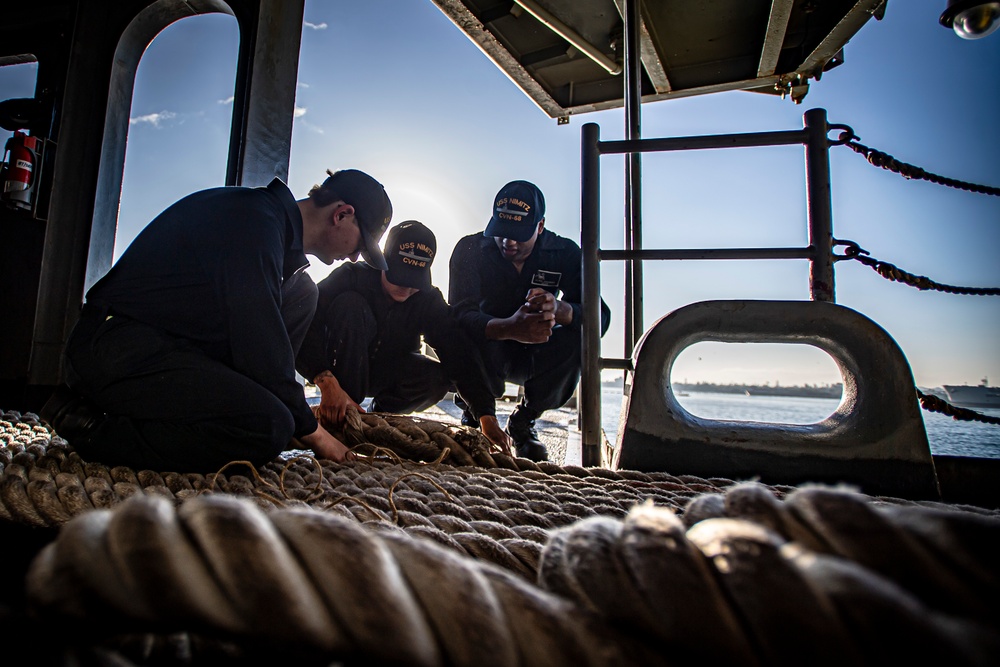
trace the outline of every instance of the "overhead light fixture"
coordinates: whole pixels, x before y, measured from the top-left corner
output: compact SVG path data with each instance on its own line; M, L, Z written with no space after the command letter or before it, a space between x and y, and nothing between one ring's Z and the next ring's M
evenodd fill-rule
M941 15L939 21L944 26L953 29L958 36L964 39L973 40L985 37L996 31L1000 25L1000 2L996 1L970 0L949 0L948 7Z

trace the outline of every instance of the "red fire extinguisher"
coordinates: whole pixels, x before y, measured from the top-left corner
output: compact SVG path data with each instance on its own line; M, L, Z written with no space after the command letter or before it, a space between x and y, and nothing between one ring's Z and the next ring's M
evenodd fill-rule
M13 136L6 142L4 159L3 190L0 196L4 202L15 207L27 209L31 209L35 178L35 169L37 165L39 140L20 131L15 131Z

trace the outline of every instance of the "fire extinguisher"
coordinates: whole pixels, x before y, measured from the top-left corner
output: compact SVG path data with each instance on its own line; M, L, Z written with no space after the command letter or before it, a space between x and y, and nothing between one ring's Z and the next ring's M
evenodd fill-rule
M38 161L38 152L39 140L20 131L15 131L13 137L9 138L5 146L3 182L3 189L0 197L5 203L18 208L31 209L35 180L35 171Z

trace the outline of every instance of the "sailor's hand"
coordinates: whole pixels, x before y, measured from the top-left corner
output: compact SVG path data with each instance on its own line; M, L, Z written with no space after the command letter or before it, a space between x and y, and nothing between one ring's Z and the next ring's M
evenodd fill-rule
M525 304L531 312L555 312L557 307L557 300L553 294L541 288L531 288L527 294Z
M328 459L337 462L344 462L349 454L349 449L338 439L331 434L320 424L315 432L309 435L300 437L299 440L313 451L317 458L322 459Z
M480 418L480 424L483 434L495 445L499 448L502 453L509 456L513 456L512 451L512 440L508 434L500 427L498 421L494 415L485 415Z
M508 320L508 338L519 342L532 344L547 342L551 336L555 321L555 315L553 311L536 311L533 306L526 303L519 308Z
M348 407L354 407L360 413L366 412L341 387L334 376L329 375L318 377L316 383L321 392L321 401L318 407L318 415L329 424L334 425L342 423L345 419Z
M527 294L525 304L531 311L536 312L545 313L552 312L556 325L568 325L572 323L573 317L573 310L571 305L559 299L552 293L545 290L546 289L536 287L531 289Z

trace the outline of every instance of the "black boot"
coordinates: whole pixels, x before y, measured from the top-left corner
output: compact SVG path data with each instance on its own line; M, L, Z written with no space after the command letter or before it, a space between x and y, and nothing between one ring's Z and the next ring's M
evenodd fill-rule
M531 414L529 410L522 405L518 405L508 419L506 433L512 438L518 456L534 461L548 461L546 446L538 438L537 433L534 427L536 415Z
M89 400L66 386L60 386L55 390L41 410L39 416L49 424L57 434L71 443L89 439L98 426L105 420L106 415Z

